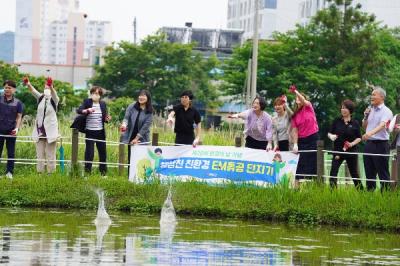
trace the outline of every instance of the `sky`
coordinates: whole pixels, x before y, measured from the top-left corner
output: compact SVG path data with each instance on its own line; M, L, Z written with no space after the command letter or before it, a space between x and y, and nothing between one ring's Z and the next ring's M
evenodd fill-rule
M128 40L133 42L133 20L136 15L137 21L137 35L139 39L155 32L160 28L164 26L182 27L187 22L193 22L193 27L200 28L226 28L227 16L227 4L228 0L80 0L80 10L88 15L88 19L93 20L104 20L111 21L113 26L113 41ZM16 0L0 0L0 9L2 13L0 17L0 33L7 31L15 31L15 26Z

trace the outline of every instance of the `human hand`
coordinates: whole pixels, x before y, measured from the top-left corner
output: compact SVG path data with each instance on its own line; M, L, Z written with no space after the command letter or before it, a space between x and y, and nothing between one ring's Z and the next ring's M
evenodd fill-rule
M334 142L338 137L338 135L334 134L328 133L328 138L332 141Z
M298 88L294 85L292 85L289 87L289 91L292 93L296 93L297 89Z
M26 75L23 79L23 80L24 85L30 85L30 82L28 77Z
M112 117L111 115L106 115L105 120L107 122L111 121Z
M279 152L280 151L279 146L275 146L273 150L273 152Z
M372 135L368 132L367 132L362 136L362 140L367 141Z
M272 150L272 144L269 142L266 148L267 153L268 152Z
M174 122L173 119L174 118L168 118L166 122L170 127L172 127Z
M127 125L123 123L120 127L120 132L123 133L127 131Z
M52 87L53 85L53 81L51 77L48 77L46 80L46 84L45 85L49 86L47 87Z
M368 118L369 114L371 110L371 108L369 107L367 107L364 112L364 119Z
M194 146L192 147L196 147L199 143L200 142L199 138L195 138L195 140L194 140L192 145Z
M282 101L285 105L287 102L287 96L286 95L282 95L281 98Z
M298 144L295 143L293 146L293 151L292 149L293 153L296 153L297 155L298 151Z
M10 132L10 133L12 136L16 136L19 130L20 129L16 128L15 129Z
M133 139L130 143L131 145L135 145L140 143L141 141L137 139Z
M344 142L343 151L346 151L353 146L352 143L348 142L350 141L346 141Z

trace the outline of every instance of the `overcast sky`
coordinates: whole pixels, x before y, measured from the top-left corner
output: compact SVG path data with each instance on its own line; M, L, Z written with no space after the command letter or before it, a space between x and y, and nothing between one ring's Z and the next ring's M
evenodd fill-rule
M208 28L226 28L227 14L227 4L228 0L80 0L81 5L80 10L88 14L88 18L92 20L107 20L112 22L113 26L113 41L126 40L133 41L133 20L135 16L137 17L138 29L138 38L142 38L147 35L153 33L159 28L165 26L184 26L185 22L193 22L193 27ZM8 30L15 31L15 24L16 0L0 0L0 8L1 12L0 19L0 33Z

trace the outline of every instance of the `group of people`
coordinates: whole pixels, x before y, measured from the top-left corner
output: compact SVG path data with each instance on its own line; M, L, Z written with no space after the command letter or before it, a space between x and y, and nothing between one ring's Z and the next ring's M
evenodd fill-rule
M389 145L389 132L395 132L393 146L400 146L400 114L394 117L390 109L384 105L386 93L381 87L375 87L371 96L371 105L365 110L362 125L366 133L361 135L361 126L352 116L356 105L350 100L345 100L341 103L340 116L334 120L327 136L333 143L332 162L330 183L332 187L336 187L339 167L345 160L356 187L362 188L357 165L357 155L359 143L365 140L364 163L368 190L374 190L376 185L376 177L378 173L382 188L387 187L390 179L389 170ZM244 120L245 147L275 152L282 151L290 151L300 153L296 176L296 180L316 175L317 167L316 153L319 129L313 105L294 85L289 90L296 97L294 111L290 108L285 95L275 99L273 103L276 115L272 116L265 111L267 103L263 97L257 96L252 103L252 108L240 113L227 116L231 118L240 118ZM24 83L37 101L37 113L32 138L36 141L37 171L42 174L47 168L48 173L54 172L56 167L56 142L59 136L57 115L58 97L50 78L46 82L43 92L36 90L26 77ZM105 176L107 172L107 156L105 126L112 118L108 113L106 104L102 99L104 89L94 85L90 90L90 97L85 99L77 110L78 115L71 127L77 128L86 135L85 156L85 172L91 172L95 144L99 153L100 173ZM14 95L16 88L15 81L4 81L4 93L0 100L0 157L5 143L8 157L6 176L12 178L14 166L16 136L21 124L23 105ZM153 110L150 91L140 90L135 102L128 106L120 128L122 142L132 145L149 143L150 133L153 117ZM193 105L193 93L188 90L180 94L180 104L174 106L168 116L167 123L174 126L176 145L199 145L201 133L201 115ZM128 159L131 155L128 146Z
M380 87L374 87L371 97L371 105L364 112L364 118L361 125L365 130L365 134L361 135L361 127L358 121L351 117L356 108L353 101L346 99L341 103L340 116L333 121L328 133L328 138L333 142L332 163L330 174L330 183L333 188L337 186L337 175L340 167L345 160L356 188L363 189L358 170L358 146L361 141L365 141L364 156L364 163L366 178L366 186L368 190L375 190L377 173L381 181L381 189L387 188L390 179L389 168L389 155L390 151L389 138L389 133L393 131L395 135L392 147L400 146L400 138L398 137L400 129L400 114L393 119L392 111L385 105L386 92ZM304 94L299 91L294 85L288 90L296 96L294 111L288 105L286 96L277 97L273 102L276 115L272 116L265 112L266 102L264 98L257 96L252 103L252 108L243 112L228 116L232 118L240 118L245 120L245 132L246 140L245 147L270 151L291 151L295 153L300 152L296 175L296 183L301 179L317 175L317 159L316 154L319 128L313 106Z
M37 173L53 173L56 169L56 144L59 137L57 113L59 98L50 78L46 82L42 93L33 87L28 78L24 78L24 83L37 101L37 108L36 117L32 134L32 138L36 143ZM104 89L98 86L93 86L90 90L90 97L84 100L77 110L78 115L71 126L78 129L85 134L85 161L84 168L87 173L91 173L96 144L99 157L99 171L104 177L107 172L107 154L105 124L113 119L108 113L106 102L102 100ZM14 170L16 137L21 124L23 109L23 103L15 97L16 85L14 81L8 80L3 83L4 93L0 98L0 158L2 154L3 148L5 142L7 150L7 156L6 177L12 178ZM140 90L135 102L129 105L120 128L123 143L132 145L149 143L150 133L153 117L153 110L150 91L146 90ZM191 145L195 146L199 143L201 128L201 115L192 105L193 95L191 91L185 91L181 93L181 103L173 107L168 119L168 123L175 121L176 144ZM128 159L130 162L130 149L128 145Z

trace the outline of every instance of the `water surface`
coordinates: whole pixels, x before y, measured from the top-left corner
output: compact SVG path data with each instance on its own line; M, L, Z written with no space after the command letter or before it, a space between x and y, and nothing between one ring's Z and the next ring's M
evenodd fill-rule
M333 264L354 265L376 264L383 265L400 265L400 234L355 230L343 228L290 226L289 225L237 220L219 220L177 217L177 226L160 227L159 216L137 216L124 213L109 213L112 221L112 225L95 225L96 211L76 211L13 209L0 209L0 263L11 265L75 265L79 264L100 265L329 265Z

